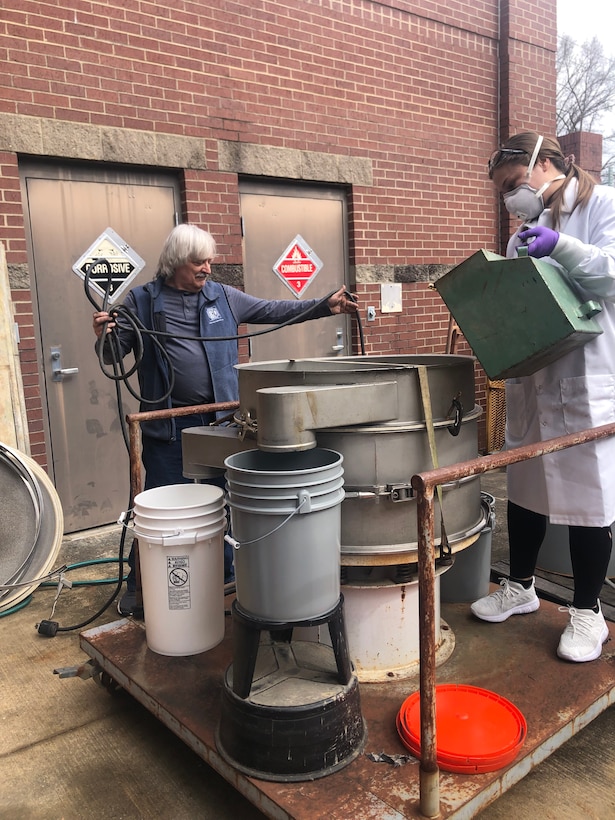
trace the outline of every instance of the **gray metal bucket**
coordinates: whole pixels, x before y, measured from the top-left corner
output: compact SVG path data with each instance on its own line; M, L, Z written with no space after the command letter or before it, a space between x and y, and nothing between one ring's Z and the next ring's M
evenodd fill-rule
M540 549L537 564L537 569L569 577L573 575L570 555L569 540L569 530L567 525L560 525L547 522L546 534ZM613 550L607 570L607 578L615 578L615 550ZM610 528L615 539L615 523Z
M259 619L277 622L297 622L322 616L335 607L340 595L341 504L344 498L342 456L334 451L317 448L302 452L274 453L251 450L231 455L225 459L232 537L235 548L235 571L237 603L244 612Z
M440 576L440 598L442 602L451 603L461 603L472 602L488 594L491 570L491 553L492 535L495 522L495 498L487 493L481 491L481 505L486 516L486 524L475 543L454 554L454 562L450 569Z

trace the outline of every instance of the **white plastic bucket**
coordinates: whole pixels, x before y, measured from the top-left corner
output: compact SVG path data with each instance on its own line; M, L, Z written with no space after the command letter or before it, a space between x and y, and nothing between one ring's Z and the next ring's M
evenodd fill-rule
M186 532L194 532L206 528L210 528L226 521L226 514L224 510L207 515L200 516L188 519L162 519L157 522L155 518L149 517L139 516L138 533L135 524L134 533L137 537L141 536L172 537L184 534Z
M147 490L137 495L134 500L134 508L135 514L151 516L157 519L169 518L175 519L210 513L217 509L222 509L224 505L224 499L219 488L213 485L192 483L163 486Z
M139 524L129 528L137 538L151 539L153 543L164 543L173 538L175 544L181 535L191 543L195 535L206 531L217 532L218 528L226 529L226 512L221 512L204 521L200 521L193 526L188 526L186 521L174 522L164 518L156 528L154 521L150 521L151 526L145 527L142 518L139 518ZM171 526L176 523L182 526Z
M344 497L342 456L335 451L316 448L305 452L271 453L253 449L232 455L225 460L232 534L236 547L234 555L237 603L243 611L259 619L275 622L297 622L323 616L338 604L340 593L341 506Z
M225 627L224 604L224 546L223 537L226 524L223 490L210 485L172 485L145 491L135 498L134 532L138 539L147 648L162 655L187 656L207 651L223 641ZM183 518L181 505L173 511L172 502L181 499L181 489L189 488L188 509L194 510L198 495L201 499L202 518L211 517L209 521L196 527L190 525L198 516ZM162 512L157 530L152 524L155 520L155 503L160 503ZM142 524L141 512L147 510L146 525Z
M194 529L207 524L216 519L224 512L224 506L210 509L204 512L200 511L198 513L194 511L187 512L183 512L174 518L161 517L141 512L138 513L140 520L143 524L149 523L150 526L158 527L159 523L168 521L172 523L177 520L181 520L182 524Z

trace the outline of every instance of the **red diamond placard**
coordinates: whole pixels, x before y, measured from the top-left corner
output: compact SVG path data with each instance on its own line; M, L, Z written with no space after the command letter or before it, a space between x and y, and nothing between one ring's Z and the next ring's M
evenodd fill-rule
M288 288L299 298L313 279L323 267L323 263L302 237L298 234L290 243L273 267L273 271L277 274Z

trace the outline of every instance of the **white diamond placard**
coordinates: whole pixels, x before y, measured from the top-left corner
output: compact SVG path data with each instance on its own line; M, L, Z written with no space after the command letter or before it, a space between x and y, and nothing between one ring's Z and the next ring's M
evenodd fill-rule
M73 271L84 280L88 276L89 286L101 296L108 295L108 303L113 304L128 287L145 266L145 262L112 228L107 228L72 266Z

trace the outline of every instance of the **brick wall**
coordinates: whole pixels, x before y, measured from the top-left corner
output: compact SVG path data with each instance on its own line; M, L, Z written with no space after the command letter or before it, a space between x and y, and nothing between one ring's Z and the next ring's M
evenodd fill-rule
M21 354L28 385L28 411L34 456L45 465L26 251L17 155L176 167L183 171L184 219L207 226L215 235L224 265L242 265L237 174L221 164L221 145L238 144L270 152L266 176L343 183L349 191L351 272L362 307L370 303L381 281L402 282L403 313L381 314L366 329L368 351L394 353L443 352L449 315L428 282L481 247L500 250L510 226L501 220L497 201L486 173L486 158L508 132L529 127L552 133L554 125L555 0L459 0L454 4L399 0L303 0L205 3L177 2L172 6L129 0L117 5L102 2L44 3L23 0L16 6L4 9L0 25L0 227L23 327ZM352 161L369 168L369 178L346 171ZM288 160L301 152L301 172ZM326 158L335 159L330 177Z

